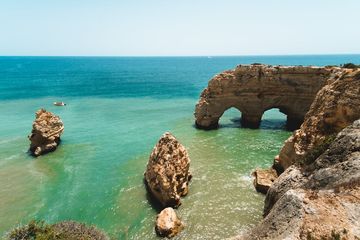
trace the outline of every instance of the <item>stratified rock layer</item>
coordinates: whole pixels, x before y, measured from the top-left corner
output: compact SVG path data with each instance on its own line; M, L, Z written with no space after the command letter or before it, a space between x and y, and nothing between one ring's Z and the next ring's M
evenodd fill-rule
M275 66L256 64L251 65L240 65L234 70L226 71L216 76L209 82L208 86L202 93L195 110L196 127L206 129L213 129L218 127L218 123L220 118L226 110L233 107L237 109L242 113L241 118L242 126L245 127L255 128L259 127L263 113L267 110L273 108L279 108L281 112L287 115L287 125L288 129L297 129L303 121L305 115L319 90L332 79L336 79L343 70L339 68L311 67L295 66L291 67L285 66Z
M184 227L182 222L181 221L177 216L173 208L169 207L161 211L157 216L155 229L157 233L159 236L171 238L178 234Z
M313 150L315 146L319 146L329 139L326 139L334 135L360 117L360 70L355 70L347 69L344 73L339 76L336 81L333 81L320 90L305 117L305 120L300 129L294 132L294 134L286 141L277 158L277 160L284 169L303 160L308 152Z
M181 204L180 197L185 196L188 192L188 186L191 176L189 172L190 160L187 152L184 146L178 142L178 141L172 134L167 132L160 139L154 148L150 156L145 174L145 182L152 195L164 206L177 207Z
M272 185L267 194L265 204L265 219L256 227L246 235L238 237L234 239L353 239L360 239L360 193L360 119L351 125L340 132L327 151L317 158L314 162L302 169L294 165L286 169Z
M36 118L33 124L33 128L30 136L29 134L29 139L31 142L29 151L35 156L38 156L55 150L60 142L60 137L64 130L64 126L63 123L59 117L49 112L44 109L41 109L36 112Z

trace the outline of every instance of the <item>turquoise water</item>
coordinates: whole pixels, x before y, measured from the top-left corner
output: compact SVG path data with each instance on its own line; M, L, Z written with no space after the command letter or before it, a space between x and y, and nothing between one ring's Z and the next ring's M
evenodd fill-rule
M220 121L221 129L212 131L196 130L193 126L193 110L200 92L215 73L232 68L241 63L260 62L274 64L328 65L349 62L360 63L360 55L327 56L216 57L129 58L35 57L0 57L0 235L17 225L33 219L43 219L50 222L72 219L90 224L94 224L116 239L157 239L153 228L157 211L149 203L142 179L149 154L163 132L170 131L187 147L191 160L192 181L189 195L183 199L183 205L177 210L187 227L176 239L221 239L238 234L255 225L261 218L264 196L255 192L252 185L251 171L259 167L268 167L284 141L291 133L284 131L285 117L275 109L269 111L264 115L261 130L239 129L239 111L232 109L226 112ZM43 107L60 115L65 125L62 144L55 152L35 159L27 154L29 143L26 137L30 132L35 110ZM52 101L63 101L67 103L66 107L52 107Z

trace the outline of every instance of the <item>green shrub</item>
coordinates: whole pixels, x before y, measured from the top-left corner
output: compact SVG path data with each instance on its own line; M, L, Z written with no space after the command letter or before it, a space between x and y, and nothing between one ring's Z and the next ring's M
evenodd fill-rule
M9 235L9 239L12 240L53 240L60 239L60 234L56 233L52 227L51 226L51 225L46 224L42 221L38 221L32 220L31 222L24 226L19 227L11 231Z
M345 68L353 69L358 68L360 68L360 65L357 65L353 63L344 63L346 64L341 64L340 67Z
M84 224L72 221L66 221L53 224L50 225L45 223L42 221L37 221L33 220L26 225L17 228L11 231L7 236L6 240L96 240L108 240L109 238L101 231L92 226L87 226Z

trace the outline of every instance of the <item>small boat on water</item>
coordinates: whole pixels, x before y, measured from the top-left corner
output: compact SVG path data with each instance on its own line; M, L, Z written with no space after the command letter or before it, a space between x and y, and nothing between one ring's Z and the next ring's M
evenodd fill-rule
M67 105L63 102L54 102L53 104L56 106L64 106Z

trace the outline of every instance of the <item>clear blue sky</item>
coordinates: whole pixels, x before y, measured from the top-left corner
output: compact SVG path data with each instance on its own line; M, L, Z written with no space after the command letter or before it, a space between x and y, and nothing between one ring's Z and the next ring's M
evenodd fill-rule
M0 55L114 55L118 56L179 55L239 55L314 54L360 53L360 0L354 0L211 0L0 0Z

